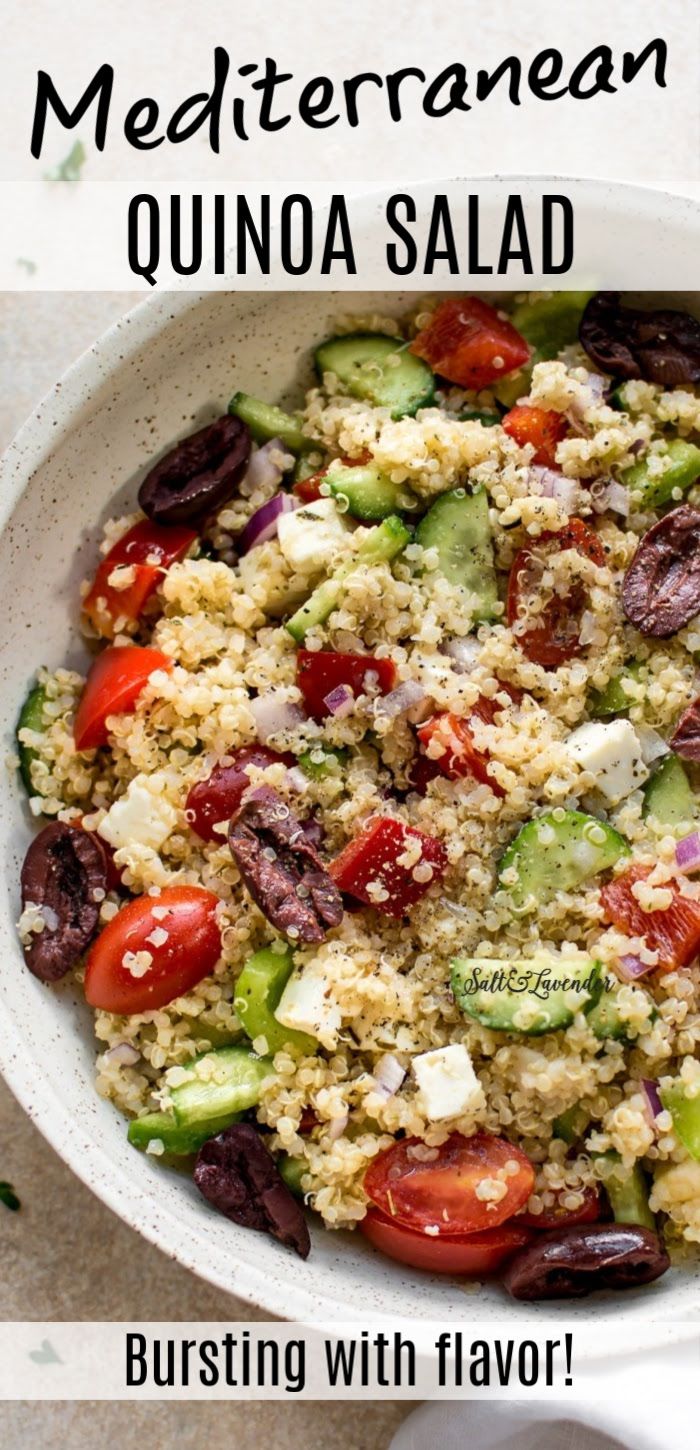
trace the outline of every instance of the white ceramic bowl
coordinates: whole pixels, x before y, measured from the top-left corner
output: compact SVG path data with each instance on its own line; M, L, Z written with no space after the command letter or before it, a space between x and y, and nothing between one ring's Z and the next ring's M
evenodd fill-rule
M306 379L309 345L326 334L337 312L369 310L374 295L224 293L157 295L121 321L76 363L37 409L4 457L0 498L0 564L4 615L0 694L6 750L10 750L17 710L38 664L85 663L76 627L78 583L93 565L95 543L103 518L132 505L143 466L174 440L217 414L237 387L270 399L292 400ZM124 1119L94 1091L92 1015L70 981L50 990L25 970L15 935L19 871L31 828L20 784L3 774L0 805L3 878L0 930L0 1064L13 1090L53 1147L108 1205L155 1244L206 1279L283 1317L346 1320L390 1315L449 1321L595 1320L619 1327L627 1348L635 1325L691 1318L698 1303L698 1274L675 1269L651 1289L582 1303L524 1307L510 1303L496 1284L466 1294L456 1283L409 1272L371 1252L359 1236L332 1234L314 1226L312 1253L306 1264L265 1236L237 1228L211 1210L188 1181L127 1146ZM682 247L692 240L674 200L631 193L646 227L654 209L673 218L675 245ZM397 313L405 308L408 294L395 292L381 301ZM604 187L593 198L603 217L607 206ZM367 225L378 210L373 200L366 209ZM634 225L634 206L628 202L627 222Z

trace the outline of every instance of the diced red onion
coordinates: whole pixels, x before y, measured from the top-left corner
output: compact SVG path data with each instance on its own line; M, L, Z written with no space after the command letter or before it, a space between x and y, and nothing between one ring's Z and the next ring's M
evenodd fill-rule
M590 611L584 611L581 617L579 632L579 642L581 646L585 646L591 643L595 637L597 629L595 615Z
M638 456L647 446L645 440L640 438L633 441L630 445L628 451L634 456Z
M654 1131L658 1131L656 1120L664 1110L659 1094L658 1085L654 1080L642 1079L640 1085L645 1104L645 1112Z
M533 465L530 469L530 474L534 482L538 487L541 496L555 499L567 513L571 514L575 512L580 502L580 485L578 480L566 477L559 471L539 465Z
M628 490L619 482L611 480L596 490L592 485L589 491L591 506L598 513L610 511L625 517L630 513L630 502Z
M441 646L441 652L451 658L457 673L468 673L472 672L478 661L481 649L481 643L474 637L455 637Z
M246 473L239 486L239 493L244 497L249 497L258 489L262 488L271 493L279 486L282 476L293 464L294 460L279 438L273 438L254 452L251 456ZM279 454L283 461L282 466L273 456Z
M280 691L271 691L250 701L250 708L255 721L258 740L263 744L267 744L271 738L284 731L296 728L306 717L300 706L280 697Z
M654 970L653 966L643 963L638 957L631 955L625 955L618 958L615 970L618 976L627 982L633 982L645 975Z
M675 851L677 866L686 873L700 870L700 833L692 832L677 842Z
M375 1089L378 1095L386 1101L397 1092L404 1080L406 1072L393 1054L387 1053L380 1058L374 1071Z
M349 1115L347 1111L331 1119L328 1136L331 1141L335 1141L342 1136L347 1126Z
M375 713L383 716L387 719L395 719L423 704L427 698L426 690L419 682L410 680L403 682L390 692L377 700L375 704Z
M276 494L257 509L236 539L236 546L239 554L245 554L251 549L276 537L279 519L282 514L294 511L298 504L292 496L282 491Z
M103 1062L108 1065L131 1066L135 1065L140 1059L140 1053L132 1044L125 1042L121 1042L116 1044L105 1052L103 1058Z
M645 764L649 765L669 753L669 746L661 735L651 727L644 724L637 724L635 728L639 741L642 757Z
M346 684L338 684L323 700L323 704L336 719L343 719L350 715L354 708L355 699L352 689Z

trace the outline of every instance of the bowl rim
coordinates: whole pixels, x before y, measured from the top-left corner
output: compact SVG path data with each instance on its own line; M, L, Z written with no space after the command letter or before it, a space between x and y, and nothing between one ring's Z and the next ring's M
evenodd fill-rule
M289 1314L288 1275L277 1281L246 1255L237 1261L234 1286L193 1245L174 1211L159 1203L160 1225L151 1224L148 1211L154 1196L139 1186L69 1113L36 1066L30 1045L7 1003L0 997L0 1070L18 1101L50 1145L70 1168L110 1209L153 1244L207 1282L285 1320ZM200 306L213 289L192 291L185 288L147 294L108 328L76 358L33 409L0 458L0 532L4 527L35 472L56 448L73 425L75 410L100 363L106 376L143 349L185 313ZM600 197L612 189L617 203L635 210L632 203L665 224L671 212L680 222L692 199L659 189L578 178L575 185ZM319 1324L325 1318L375 1322L379 1317L374 1310L363 1316L348 1309L342 1298L342 1285L334 1294L332 1281L315 1293L297 1284L294 1291L295 1319ZM573 184L571 177L507 176L467 179L473 188L486 179L489 191L507 184L540 191L546 182ZM674 1321L660 1318L657 1322L659 1343L687 1339L696 1333L692 1320ZM357 282L352 290L289 288L283 290L352 296L353 291L414 292L417 287L366 288ZM389 194L387 188L357 198L358 214L370 222L378 203ZM415 195L459 183L459 179L418 183L412 188ZM261 296L276 291L272 285L253 289L227 288L234 294ZM624 1353L635 1347L635 1323L626 1326ZM545 1320L516 1318L512 1326L543 1324ZM168 1230L167 1248L162 1242L164 1222ZM437 293L451 290L443 285L433 288ZM513 290L493 287L474 290Z

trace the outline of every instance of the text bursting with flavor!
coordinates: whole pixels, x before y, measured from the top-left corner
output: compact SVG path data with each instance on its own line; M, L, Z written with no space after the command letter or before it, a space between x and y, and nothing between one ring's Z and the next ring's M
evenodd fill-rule
M20 934L27 968L47 987L76 968L101 1041L98 1088L126 1113L131 1146L190 1168L209 1208L306 1256L310 1243L302 1202L332 1227L359 1227L367 1246L418 1272L499 1277L514 1298L569 1297L650 1282L668 1269L671 1240L697 1241L700 1207L698 900L696 643L684 629L700 608L693 547L699 514L692 502L700 461L685 436L670 436L669 417L687 418L699 378L700 324L686 313L628 309L617 294L531 294L503 310L472 296L420 304L386 330L341 331L315 348L316 386L295 414L236 390L227 411L147 465L138 495L144 519L108 529L108 545L82 606L102 645L85 677L42 670L23 704L17 728L18 773L43 824L23 862ZM621 491L645 506L617 522ZM588 487L601 435L605 459ZM674 470L670 500L658 478Z

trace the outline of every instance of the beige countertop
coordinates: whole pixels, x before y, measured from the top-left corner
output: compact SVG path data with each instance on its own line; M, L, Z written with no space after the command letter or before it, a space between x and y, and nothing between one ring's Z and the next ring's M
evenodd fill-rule
M0 1079L0 1177L13 1183L23 1206L15 1215L0 1206L3 1269L0 1284L0 1313L3 1319L152 1320L246 1320L266 1317L239 1300L209 1286L153 1248L115 1216L74 1177L31 1124ZM147 1403L140 1405L95 1402L88 1404L4 1404L2 1440L5 1450L19 1450L33 1442L48 1450L117 1442L121 1450L141 1450L146 1435L154 1447L176 1444L184 1450L206 1443L208 1450L235 1444L237 1450L257 1450L266 1443L278 1450L383 1450L409 1406L391 1402L343 1404L249 1404L227 1410L224 1405ZM0 294L0 452L40 397L73 359L137 299L133 294Z

